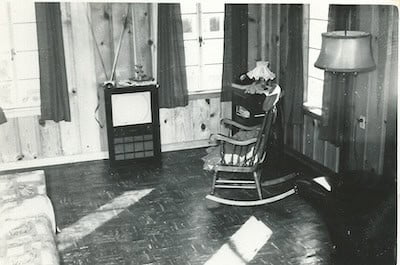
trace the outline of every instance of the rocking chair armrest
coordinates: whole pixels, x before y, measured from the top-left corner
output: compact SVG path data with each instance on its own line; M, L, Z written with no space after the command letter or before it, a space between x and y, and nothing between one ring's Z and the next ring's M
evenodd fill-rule
M221 120L221 124L230 125L240 129L248 131L255 130L259 129L260 128L256 125L257 126L246 126L239 123L230 119L225 118Z
M232 138L219 134L212 134L210 137L211 140L215 140L222 141L235 145L246 146L250 144L256 143L257 139L258 138L252 138L245 140L236 140Z

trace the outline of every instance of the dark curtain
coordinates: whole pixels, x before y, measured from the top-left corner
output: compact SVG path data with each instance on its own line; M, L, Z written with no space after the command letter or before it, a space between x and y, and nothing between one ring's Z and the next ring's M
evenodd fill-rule
M265 15L266 25L261 27L264 31L259 40L259 47L262 48L262 42L265 42L265 51L261 51L265 54L265 58L259 58L270 62L270 68L276 75L276 79L272 81L280 85L284 94L283 98L278 103L278 118L276 124L278 139L280 148L283 149L283 143L290 145L294 138L294 127L303 124L303 96L304 92L303 59L303 5L299 4L265 4L258 7L265 9ZM261 39L263 35L265 39Z
M349 123L350 112L344 113L345 106L350 104L349 99L351 91L347 90L352 84L352 76L348 75L346 76L340 73L325 72L324 79L322 110L322 120L319 138L330 142L336 146L341 146L346 138L344 134L346 126L351 126ZM358 14L357 10L355 6L341 5L330 5L328 19L328 31L343 30L354 30L358 28L357 22Z
M2 108L0 106L0 124L2 124L8 121L7 120L7 119Z
M279 72L283 73L279 81L282 88L285 93L283 100L283 107L284 113L283 118L285 124L303 124L303 112L302 112L304 88L303 63L303 5L293 5L288 5L287 18L288 30L280 34L281 41L285 37L288 45L287 54L282 58L286 58L286 62L282 64Z
M303 124L303 100L304 88L303 65L303 5L299 4L266 4L258 6L260 9L264 7L266 16L266 24L262 28L266 31L260 36L265 36L264 40L260 39L261 42L265 42L265 58L260 58L270 62L270 68L276 75L276 79L272 81L278 83L284 93L283 97L278 103L278 117L274 128L274 132L276 140L275 148L272 152L275 153L270 162L278 165L285 162L283 151L284 142L290 145L290 141L293 141L294 126Z
M53 120L57 122L62 121L71 121L67 80L65 64L61 16L60 3L36 3L35 6L36 11L37 29L39 57L40 79L41 113L41 120Z
M239 77L239 75L248 71L247 63L248 57L248 6L245 4L226 4L225 7L224 34L224 44L223 67L221 101L230 101L232 97L230 86L233 81Z
M157 69L157 78L160 86L159 93L160 108L172 108L180 106L186 106L188 103L188 97L187 82L185 64L185 59L183 35L182 21L181 17L180 4L158 4L158 32Z

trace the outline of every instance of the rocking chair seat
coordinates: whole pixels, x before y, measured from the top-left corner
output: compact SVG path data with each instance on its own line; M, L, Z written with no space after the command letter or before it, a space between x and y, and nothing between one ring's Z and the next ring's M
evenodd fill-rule
M221 164L221 151L220 146L215 146L211 147L206 150L208 154L201 159L205 162L204 163L203 169L208 171L212 171L216 170L217 166ZM249 131L241 130L231 138L240 141L244 141L249 139L253 139L257 137L258 132L257 130L253 130ZM231 149L225 152L225 160L228 160L230 155L235 155L233 151L233 145L229 145L228 149ZM247 166L243 162L245 157L248 157L253 154L250 152L247 154L243 155L243 157L236 160L238 161L242 161L242 163L239 163L235 166Z

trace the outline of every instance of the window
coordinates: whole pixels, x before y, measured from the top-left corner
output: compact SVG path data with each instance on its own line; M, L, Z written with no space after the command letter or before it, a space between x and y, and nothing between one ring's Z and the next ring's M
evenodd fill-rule
M321 1L322 2L313 2L309 5L310 9L309 16L309 35L308 58L308 79L307 95L306 102L303 104L317 113L315 114L321 114L322 101L324 78L324 71L318 68L314 67L314 63L315 63L319 55L321 47L322 38L321 33L325 32L327 31L328 19L329 4L325 3Z
M186 64L186 70L189 94L203 92L220 90L222 82L222 71L224 38L223 34L224 26L224 3L193 3L189 2L181 2L181 7L183 28Z
M39 65L37 41L35 7L33 2L29 2L11 1L9 2L0 2L0 31L2 34L2 40L0 43L0 106L5 110L7 117L30 115L36 115L40 113L40 93L39 70Z

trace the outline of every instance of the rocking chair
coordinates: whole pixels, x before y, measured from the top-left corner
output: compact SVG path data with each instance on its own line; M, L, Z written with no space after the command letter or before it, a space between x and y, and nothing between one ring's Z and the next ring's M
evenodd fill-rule
M206 196L206 198L219 203L238 206L252 206L265 204L275 202L295 193L294 189L285 192L268 198L264 198L262 192L262 186L266 186L273 185L284 182L294 177L294 173L286 176L261 183L261 167L267 157L268 145L272 127L276 119L277 113L276 103L279 101L281 90L279 86L276 86L272 92L265 92L266 97L263 103L264 118L261 127L254 126L250 127L242 125L229 119L220 120L224 125L233 126L241 130L232 137L228 137L220 134L210 136L220 144L215 148L202 160L206 161L203 169L213 171L213 180L211 194ZM215 189L256 189L258 194L258 200L249 201L235 200L227 199L215 196ZM252 174L253 179L232 179L220 178L220 172L235 173Z

